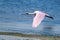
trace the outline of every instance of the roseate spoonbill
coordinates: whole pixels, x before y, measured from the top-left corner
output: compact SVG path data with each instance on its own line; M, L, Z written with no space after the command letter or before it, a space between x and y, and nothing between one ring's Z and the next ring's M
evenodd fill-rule
M33 20L32 27L35 28L43 21L44 17L49 17L47 18L55 19L53 17L43 12L39 11L36 11L32 13L28 13L28 12L25 14L34 14L35 16Z

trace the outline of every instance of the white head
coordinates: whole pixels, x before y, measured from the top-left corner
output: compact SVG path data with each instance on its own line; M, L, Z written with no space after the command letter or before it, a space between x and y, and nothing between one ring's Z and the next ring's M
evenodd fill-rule
M49 16L49 15L41 11L35 11L32 13L28 13L28 12L25 14L36 14L34 15L38 14L41 14Z

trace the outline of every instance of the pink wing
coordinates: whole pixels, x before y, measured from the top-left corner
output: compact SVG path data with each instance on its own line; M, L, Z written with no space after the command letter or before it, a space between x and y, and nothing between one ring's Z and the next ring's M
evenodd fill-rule
M45 16L45 14L41 13L36 13L36 15L33 20L32 27L35 28L36 27L41 23Z

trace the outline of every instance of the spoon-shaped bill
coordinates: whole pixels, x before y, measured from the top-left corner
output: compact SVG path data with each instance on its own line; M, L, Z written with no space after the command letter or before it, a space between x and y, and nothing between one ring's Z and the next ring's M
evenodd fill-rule
M27 12L24 14L31 14L31 15L35 13L31 13Z

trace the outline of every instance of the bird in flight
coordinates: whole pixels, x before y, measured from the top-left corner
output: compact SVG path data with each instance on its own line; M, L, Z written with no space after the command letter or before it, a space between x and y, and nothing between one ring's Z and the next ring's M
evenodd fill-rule
M51 19L55 19L53 17L43 12L39 11L35 11L32 13L28 13L28 12L25 14L34 14L36 16L33 18L32 27L34 28L38 27L39 23L40 25L43 20L45 16L46 17L47 17Z

